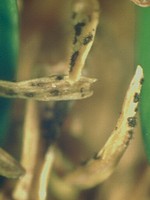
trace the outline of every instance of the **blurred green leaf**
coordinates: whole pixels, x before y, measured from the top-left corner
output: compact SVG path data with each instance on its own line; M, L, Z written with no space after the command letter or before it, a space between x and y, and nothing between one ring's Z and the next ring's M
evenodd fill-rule
M144 71L144 80L140 105L141 118L142 132L144 144L145 149L148 160L150 163L150 8L137 8L137 48L136 52L137 52L136 56L137 64L139 64L143 67Z
M0 0L0 79L5 80L13 80L14 78L15 73L17 64L19 40L18 23L18 14L17 1L15 0ZM5 133L7 132L9 124L10 119L11 101L11 100L4 99L0 99L0 144L4 144L3 143L5 139Z

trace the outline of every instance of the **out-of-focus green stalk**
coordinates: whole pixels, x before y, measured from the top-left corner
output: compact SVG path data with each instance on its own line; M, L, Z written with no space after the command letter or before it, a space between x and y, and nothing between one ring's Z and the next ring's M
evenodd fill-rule
M14 78L17 64L18 52L19 37L18 32L18 14L17 1L15 0L0 0L0 79L5 80L13 80ZM5 99L0 98L0 146L4 143L8 129L10 120L11 102L11 100Z
M144 81L142 91L140 106L141 122L143 139L144 143L145 151L149 162L150 164L150 8L142 8L138 7L137 10L137 36L136 54L136 62L142 66L144 70Z

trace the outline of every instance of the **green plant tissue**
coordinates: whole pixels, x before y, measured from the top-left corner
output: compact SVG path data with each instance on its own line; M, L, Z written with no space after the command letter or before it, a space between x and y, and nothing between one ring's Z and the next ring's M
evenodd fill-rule
M144 71L144 81L142 91L140 106L141 125L142 129L142 133L144 144L145 150L149 164L150 162L150 8L142 8L138 7L137 10L137 27L136 34L137 32L136 47L136 62L142 66Z
M16 69L18 57L19 36L18 35L18 14L17 1L15 0L0 0L0 79L3 80L13 80L15 76ZM9 126L10 119L11 105L11 100L8 100L4 98L0 98L0 144L1 146L4 142Z

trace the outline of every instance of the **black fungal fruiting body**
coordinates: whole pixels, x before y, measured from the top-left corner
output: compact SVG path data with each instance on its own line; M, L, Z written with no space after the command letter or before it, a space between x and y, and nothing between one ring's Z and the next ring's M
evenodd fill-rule
M136 125L136 117L128 117L127 122L128 120L128 125L131 127L135 127Z
M134 103L135 103L139 102L140 98L140 95L137 93L135 93L134 98Z
M144 79L143 77L140 81L141 86L142 85L144 81Z
M63 80L64 79L64 75L58 75L56 78L56 80Z
M82 32L82 28L86 25L85 24L84 22L80 22L78 23L74 26L75 34L76 36L80 36L81 32Z
M79 37L80 36L82 32L82 28L86 25L84 22L78 22L78 23L74 25L75 35L73 43L74 45L77 41L77 37Z
M74 70L73 69L73 65L74 66L77 58L79 54L79 51L75 51L72 55L71 57L70 66L71 66L70 71Z
M90 35L89 35L83 39L83 45L87 45L91 40L92 42L93 36L91 33Z

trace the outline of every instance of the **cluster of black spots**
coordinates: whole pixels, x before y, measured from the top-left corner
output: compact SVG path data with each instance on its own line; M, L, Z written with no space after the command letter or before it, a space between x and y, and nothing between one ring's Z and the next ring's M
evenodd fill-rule
M70 69L70 73L72 71L75 64L77 58L79 54L79 51L76 51L72 54L70 64L71 68Z
M140 95L137 93L135 93L134 97L134 101L133 99L134 103L135 103L139 102L140 98Z
M88 43L92 41L93 37L93 35L91 34L89 35L83 39L83 45L87 45Z
M136 125L136 117L129 117L127 118L128 124L130 127L135 127Z
M74 27L75 32L75 36L80 36L82 32L82 28L86 25L84 22L78 22Z
M74 27L75 32L75 36L74 39L73 44L76 44L77 40L77 37L81 35L82 31L82 29L85 25L85 23L83 22L78 22Z

